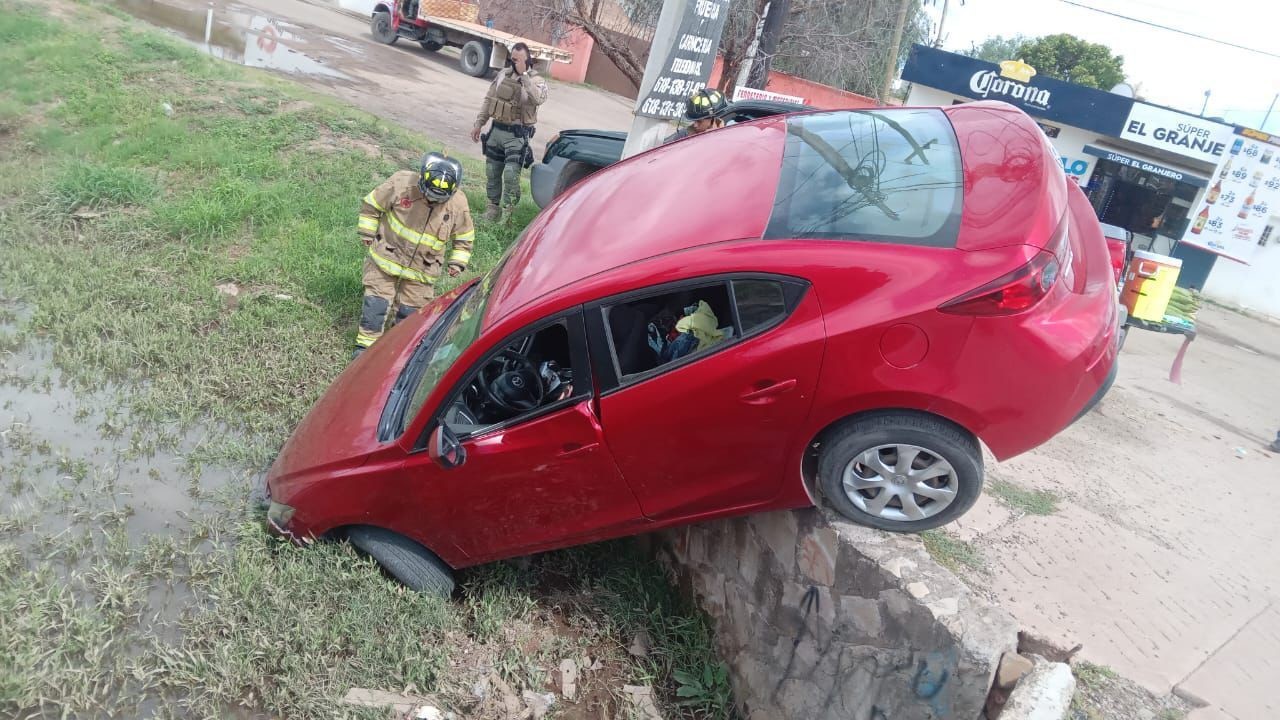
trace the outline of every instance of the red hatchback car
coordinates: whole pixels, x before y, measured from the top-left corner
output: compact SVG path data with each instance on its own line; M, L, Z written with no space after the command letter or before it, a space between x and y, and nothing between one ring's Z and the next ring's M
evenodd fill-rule
M970 508L982 490L984 442L997 459L1015 456L1050 439L1101 398L1115 374L1117 319L1115 285L1100 227L1082 193L1064 178L1055 153L1031 118L1007 104L979 102L946 108L901 108L788 115L737 125L650 151L601 171L544 209L491 273L440 298L394 328L340 376L287 442L268 476L270 526L292 538L346 536L411 587L446 592L452 585L450 569L712 518L823 503L856 522L893 531L917 531L949 523Z

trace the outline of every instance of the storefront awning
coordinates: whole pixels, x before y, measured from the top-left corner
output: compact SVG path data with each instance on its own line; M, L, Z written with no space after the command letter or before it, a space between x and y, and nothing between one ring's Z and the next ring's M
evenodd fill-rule
M1090 155L1171 179L1175 181L1198 187L1206 187L1209 183L1209 178L1193 173L1188 170L1157 163L1146 159L1107 148L1091 145L1084 145L1083 152Z

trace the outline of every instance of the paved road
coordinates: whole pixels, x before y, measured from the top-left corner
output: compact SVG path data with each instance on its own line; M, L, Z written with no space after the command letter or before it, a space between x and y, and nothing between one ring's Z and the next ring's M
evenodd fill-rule
M1064 498L1058 511L1048 516L1018 516L988 497L953 531L975 542L989 561L989 591L1029 630L1067 648L1083 642L1082 658L1105 665L1161 694L1175 688L1214 705L1195 717L1249 720L1280 717L1275 688L1280 676L1280 526L1280 457L1264 451L1280 424L1280 326L1207 306L1201 313L1202 334L1189 348L1181 386L1169 382L1166 375L1181 338L1133 330L1123 351L1119 382L1097 410L1042 448L994 468L990 475L1029 487L1053 491Z

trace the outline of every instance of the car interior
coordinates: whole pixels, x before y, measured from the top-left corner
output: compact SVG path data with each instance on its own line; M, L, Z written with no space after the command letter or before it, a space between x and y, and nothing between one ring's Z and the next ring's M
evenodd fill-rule
M720 282L713 285L685 289L621 303L605 308L606 318L617 360L619 374L623 377L643 373L734 336L735 332L727 284ZM704 330L711 332L700 338L696 335Z
M444 420L458 436L469 435L569 397L573 396L573 373L568 328L564 321L559 321L517 339L495 353L474 373L445 414Z

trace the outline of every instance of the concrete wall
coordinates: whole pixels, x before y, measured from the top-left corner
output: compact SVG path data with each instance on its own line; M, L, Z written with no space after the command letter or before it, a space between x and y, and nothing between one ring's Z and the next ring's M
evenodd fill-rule
M926 553L919 538L872 531L812 509L769 513L684 527L656 534L660 557L669 565L681 586L714 619L720 653L731 669L736 701L747 720L815 720L855 718L873 720L973 720L979 718L1002 654L1016 650L1016 625L1009 615L981 600Z

